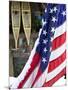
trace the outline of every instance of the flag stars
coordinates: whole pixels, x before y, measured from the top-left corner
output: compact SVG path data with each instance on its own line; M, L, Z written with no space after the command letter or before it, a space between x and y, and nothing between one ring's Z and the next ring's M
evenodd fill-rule
M47 50L45 47L44 50L45 54Z
M57 10L57 7L54 7L54 12L58 11Z
M55 30L54 26L53 28L52 26L51 31L54 32Z
M46 44L48 40L43 40L43 43Z
M57 20L55 17L52 17L52 21L55 23Z
M47 61L44 57L42 60L43 63L46 63Z
M66 15L66 11L62 11L64 12L60 13L64 16Z
M47 23L46 19L45 22L42 18L42 24L43 26L47 24Z
M46 37L47 32L45 31L47 30L43 31L43 33Z
M45 14L47 11L47 9L45 9Z
M50 13L53 13L53 9L50 9Z
M51 41L55 40L54 39L54 37L51 37Z

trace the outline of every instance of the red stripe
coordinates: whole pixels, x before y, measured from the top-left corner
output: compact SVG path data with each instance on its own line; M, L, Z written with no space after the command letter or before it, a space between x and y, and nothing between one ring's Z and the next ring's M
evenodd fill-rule
M66 39L66 31L65 33L61 35L55 39L53 41L52 46L52 50L54 50L61 46L65 41Z
M66 72L66 68L63 69L63 70L52 79L49 81L45 83L44 83L43 87L50 87L58 80L63 76L64 76L64 75Z
M63 54L54 60L49 62L49 65L48 72L50 72L54 70L56 68L62 63L63 63L66 58L66 50Z
M25 83L34 69L35 69L39 62L40 58L40 57L39 53L38 53L34 55L31 65L31 67L27 73L24 79L24 80L21 81L18 86L18 89L22 88Z
M42 71L39 69L36 77L34 81L33 82L31 87L33 87L35 83L42 74Z

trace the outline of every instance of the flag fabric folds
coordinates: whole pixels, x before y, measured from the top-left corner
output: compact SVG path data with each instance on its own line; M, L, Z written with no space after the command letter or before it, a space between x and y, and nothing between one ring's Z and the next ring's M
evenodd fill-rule
M66 5L64 4L47 4L47 6L44 11L42 18L42 27L39 32L39 34L34 46L33 50L32 50L29 58L24 68L21 73L17 78L15 82L12 84L11 88L23 88L40 87L44 87L51 86L60 78L66 73Z

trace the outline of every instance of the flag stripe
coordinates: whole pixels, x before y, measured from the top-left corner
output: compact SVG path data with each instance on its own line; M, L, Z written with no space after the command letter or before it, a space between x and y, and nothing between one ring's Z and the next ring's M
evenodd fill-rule
M47 76L48 66L45 71L43 72L43 74L42 73L40 74L41 76L40 78L38 77L38 78L36 78L36 80L33 82L32 87L39 87L43 85ZM43 77L44 77L44 80ZM38 79L38 80L37 79ZM40 83L39 82L40 82ZM39 83L39 84L38 83Z
M54 60L52 61L50 61L48 71L48 73L52 71L56 68L63 62L64 62L64 61L66 58L66 50L63 54Z
M46 82L47 82L53 78L65 67L66 67L66 60L63 60L65 61L61 64L55 69L51 72L49 73L48 74Z
M47 74L47 76L46 76L46 82L50 81L51 79L53 79L57 74L59 74L61 70L63 70L63 68L65 68L66 67L66 60L59 66L56 69L51 72ZM33 87L37 87L37 86L40 87L42 86L42 82L41 82L41 79L43 79L44 78L45 81L45 78L44 76L46 71L43 72L43 74L41 75L41 77L39 77L39 79L35 83ZM38 86L39 83L40 82L40 86ZM41 78L42 77L42 78Z
M24 79L25 80L23 80L19 83L18 88L22 88L22 87L25 83L26 81L29 77L32 72L36 67L37 66L40 59L40 56L38 52L37 54L35 54L33 58L33 62L31 63L31 67L27 73Z
M37 74L37 72L39 68L39 63L38 65L34 70L27 80L25 84L24 83L23 88L30 88L33 82L33 81L35 78Z
M63 43L64 45L64 43L66 39L66 32L64 33L58 37L53 40L52 46L52 50L54 50L61 46Z
M52 79L49 81L45 83L44 83L43 87L50 87L51 86L58 80L63 76L64 76L64 75L66 72L66 68L63 69L63 70Z
M62 54L63 54L64 50L65 52L66 47L66 43L65 42L62 46L51 52L50 61L52 61L58 57ZM61 53L61 51L62 51L62 52ZM59 52L59 53L58 54L58 52Z
M66 30L66 20L63 24L55 29L54 38L54 39L58 37L63 34Z

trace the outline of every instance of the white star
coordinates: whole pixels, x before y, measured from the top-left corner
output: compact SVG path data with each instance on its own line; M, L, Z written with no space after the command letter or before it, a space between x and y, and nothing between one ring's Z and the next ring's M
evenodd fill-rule
M52 17L52 21L55 23L57 20L55 17Z
M46 25L47 21L46 23L46 19L45 22L42 18L42 24L43 26Z
M46 35L48 33L45 31L43 31L43 34Z
M46 63L47 61L44 57L42 60L43 63Z
M64 11L61 13L64 17L66 14L66 12Z
M51 30L53 33L55 30L55 28L53 26Z
M56 12L57 11L57 7L54 7L54 11Z
M50 9L50 13L53 13L53 9Z
M44 48L44 52L48 51L46 50L48 49Z
M46 44L48 40L43 40L43 43Z
M45 14L47 11L47 9L45 9Z
M54 37L51 37L51 41L55 40L54 39Z

